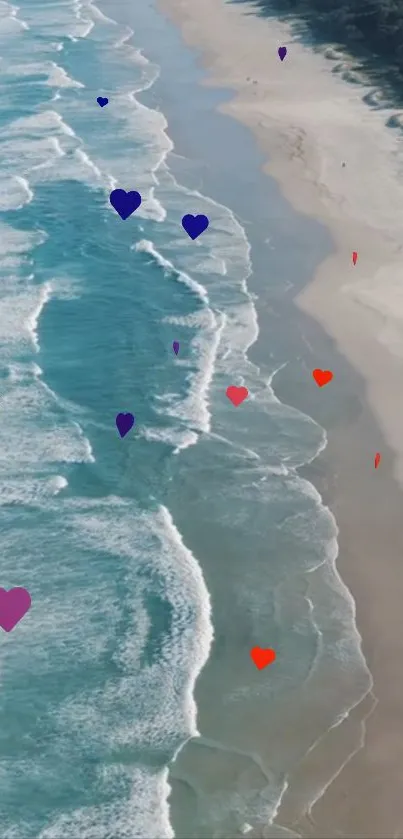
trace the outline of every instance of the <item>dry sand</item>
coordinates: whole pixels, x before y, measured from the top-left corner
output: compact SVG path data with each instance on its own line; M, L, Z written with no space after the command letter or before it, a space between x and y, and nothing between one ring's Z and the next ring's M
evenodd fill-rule
M378 94L373 88L364 87L355 71L351 72L346 58L329 49L326 57L294 39L289 25L256 17L252 3L227 4L222 0L161 0L162 9L181 27L186 42L198 48L209 73L206 84L235 89L237 95L221 109L251 127L270 159L264 169L278 180L285 196L296 209L320 220L332 233L336 248L295 302L320 323L365 382L366 398L357 417L330 432L326 461L337 473L333 504L340 529L340 555L338 566L357 602L357 619L368 663L374 676L375 711L372 700L360 709L360 720L370 713L363 731L366 741L307 815L299 793L317 761L332 762L330 752L337 753L337 741L327 744L327 754L311 756L299 767L277 817L279 824L293 826L306 836L381 839L403 837L403 538L402 492L392 476L403 486L403 142L400 130L385 127L390 117L401 118L396 110L370 108ZM287 46L288 55L281 64L276 51L281 44ZM382 452L381 465L375 473L372 461L376 450ZM358 265L352 266L352 251L358 251ZM375 417L383 436L378 435L370 411Z

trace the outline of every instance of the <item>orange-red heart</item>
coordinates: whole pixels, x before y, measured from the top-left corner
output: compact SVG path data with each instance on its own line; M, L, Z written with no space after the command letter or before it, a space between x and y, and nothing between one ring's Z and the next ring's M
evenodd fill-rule
M226 391L226 394L234 406L239 406L248 396L248 389L245 387L229 386Z
M274 650L270 648L263 649L256 645L250 652L251 657L253 661L259 670L263 669L270 664L274 662L276 658L276 654Z
M328 383L333 379L333 373L329 370L323 370L318 368L313 370L312 374L315 381L319 387L322 387Z

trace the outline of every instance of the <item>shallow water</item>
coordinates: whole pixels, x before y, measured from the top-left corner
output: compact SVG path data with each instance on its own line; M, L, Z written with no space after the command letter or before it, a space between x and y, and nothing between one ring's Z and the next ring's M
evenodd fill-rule
M3 572L1 586L27 586L33 606L19 627L2 641L0 801L5 839L174 835L169 819L167 765L187 739L197 733L248 755L260 746L250 718L264 710L273 727L328 691L323 731L360 698L370 682L360 653L351 600L332 569L337 550L335 521L310 483L297 477L296 468L312 459L326 442L325 432L310 418L276 400L270 378L292 356L293 343L277 319L293 274L279 270L288 235L296 233L291 257L310 271L312 257L304 226L267 182L239 207L239 189L222 159L223 130L242 159L245 180L260 182L259 159L245 130L210 111L221 94L197 88L198 72L174 31L150 5L138 12L121 3L112 22L90 2L22 2L19 9L0 3L0 42L2 59L0 151L2 156L0 330ZM307 726L304 736L271 744L270 768L261 754L263 776L255 783L248 772L240 789L205 794L196 825L185 816L186 829L224 834L241 820L273 818L290 771L319 734ZM248 351L258 336L256 300L248 289L260 281L271 284L273 313L268 354L261 360ZM107 197L114 187L140 190L144 203L125 223L111 209ZM251 672L248 650L255 644L274 646L278 653L275 678ZM179 221L185 212L208 214L211 226L196 243L186 238ZM130 410L137 416L135 430L121 441L116 432L115 415ZM236 410L224 396L228 384L246 384L251 396ZM193 695L194 681L212 652L198 686L199 719ZM197 756L195 787L199 789L204 766ZM191 99L195 113L192 130L185 116ZM106 109L95 104L98 95L110 97ZM172 340L181 342L177 359L172 350ZM164 113L172 120L172 141Z

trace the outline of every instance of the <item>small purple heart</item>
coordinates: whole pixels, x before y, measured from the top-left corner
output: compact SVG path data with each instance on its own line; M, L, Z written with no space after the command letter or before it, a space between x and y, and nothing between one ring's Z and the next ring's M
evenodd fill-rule
M174 340L172 347L173 345L173 348L175 355L178 355L179 349L179 342L175 341Z
M108 98L104 97L97 97L97 102L100 106L101 108L108 104L109 101Z
M7 632L11 631L28 611L31 605L31 598L29 593L24 587L15 587L8 591L4 588L0 588L0 626Z
M136 191L127 192L122 189L116 189L111 192L109 200L112 206L118 213L123 220L127 219L140 205L142 200L140 194Z
M116 417L116 425L118 429L119 433L122 439L130 430L133 426L135 422L135 418L133 414L129 413L119 413Z
M182 219L182 225L184 229L188 234L190 238L195 239L209 226L209 222L208 217L202 214L196 215L186 214Z
M278 48L278 54L279 56L281 61L283 61L287 53L287 48L283 46Z

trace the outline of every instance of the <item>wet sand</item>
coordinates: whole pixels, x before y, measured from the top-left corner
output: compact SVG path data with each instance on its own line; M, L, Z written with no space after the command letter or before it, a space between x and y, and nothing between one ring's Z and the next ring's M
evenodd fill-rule
M296 767L275 821L303 835L334 839L341 836L380 839L403 836L403 805L400 792L403 769L403 742L399 735L403 725L403 528L402 524L403 440L403 402L400 385L403 369L403 296L400 290L403 235L403 147L399 131L385 127L392 116L398 122L399 114L386 108L373 111L363 99L375 102L376 94L337 52L329 50L326 57L295 41L288 25L256 17L252 3L224 4L222 0L203 0L203 4L181 0L162 0L161 8L180 25L186 42L198 48L209 72L208 85L233 88L237 95L221 109L250 127L269 159L265 170L277 179L285 196L296 209L326 224L334 240L334 251L294 302L325 329L331 340L324 340L320 358L312 354L312 367L333 368L332 398L318 388L317 399L294 392L293 383L281 374L274 386L279 397L312 415L328 430L329 446L307 471L334 512L340 529L338 567L355 598L364 652L374 678L374 691ZM343 767L339 767L348 742L356 755ZM280 45L287 45L288 55L281 64L276 51ZM317 800L307 813L306 802L318 787ZM336 351L350 363L352 374L337 359ZM379 468L374 470L374 455L378 451L383 455ZM327 790L320 788L319 778L328 778ZM352 266L352 251L358 251L358 265ZM267 836L287 835L267 830Z

